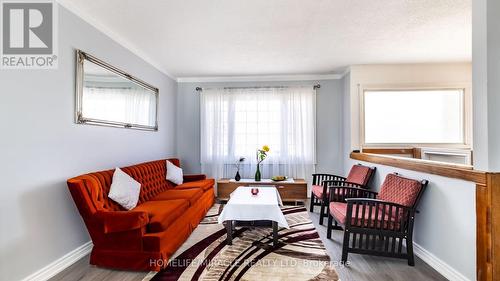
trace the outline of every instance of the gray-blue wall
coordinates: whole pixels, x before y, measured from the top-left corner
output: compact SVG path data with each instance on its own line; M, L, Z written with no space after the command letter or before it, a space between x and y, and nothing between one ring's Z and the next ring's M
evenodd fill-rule
M59 67L55 70L0 70L1 99L0 110L0 207L0 280L19 280L44 267L90 240L85 227L66 186L66 179L80 174L175 155L175 110L176 82L154 68L64 8L59 6ZM152 132L106 127L80 125L74 124L75 78L75 48L81 49L102 59L159 88L160 92L159 121L159 132Z
M323 80L321 81L293 81L271 82L234 82L216 83L212 82L208 83L178 83L177 100L177 128L176 132L177 144L177 152L187 173L199 173L201 169L200 162L200 121L199 94L195 89L199 87L234 87L257 86L268 86L307 85L320 84L321 88L317 90L317 121L316 128L317 134L316 138L317 146L317 163L316 170L319 172L343 173L342 152L342 96L344 84L342 80Z

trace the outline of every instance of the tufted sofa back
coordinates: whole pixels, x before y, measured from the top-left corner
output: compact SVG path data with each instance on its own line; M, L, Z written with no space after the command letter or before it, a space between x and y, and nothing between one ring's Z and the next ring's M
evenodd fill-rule
M84 217L90 215L95 212L103 210L114 211L125 210L118 204L108 198L108 196L113 176L114 170L109 170L91 173L79 176L68 180L68 184L78 206L80 211ZM175 185L166 179L166 159L148 162L131 166L120 168L141 184L141 190L138 205L147 201L169 188ZM167 159L180 168L180 163L178 159Z
M156 196L160 193L170 188L174 187L174 184L167 180L166 179L166 160L157 160L159 161L154 161L135 165L123 168L121 169L128 174L141 184L141 190L138 204L141 204L151 199ZM179 167L180 165L178 159L167 159L175 165Z

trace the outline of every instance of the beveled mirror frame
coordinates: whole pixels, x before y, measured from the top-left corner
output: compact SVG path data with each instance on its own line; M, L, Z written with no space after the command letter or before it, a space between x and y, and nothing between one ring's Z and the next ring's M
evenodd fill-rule
M76 50L76 92L75 115L75 122L78 124L83 124L105 126L126 128L151 131L158 131L158 118L159 96L159 89L125 72L81 50ZM82 115L82 104L84 80L84 63L86 60L118 75L152 92L155 96L156 103L155 122L154 126L150 126L112 121L87 118Z

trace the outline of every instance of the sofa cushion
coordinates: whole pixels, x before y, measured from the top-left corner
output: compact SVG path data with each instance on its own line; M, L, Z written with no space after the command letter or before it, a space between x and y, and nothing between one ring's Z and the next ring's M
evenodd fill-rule
M191 206L195 204L202 196L204 191L200 188L193 188L191 189L169 189L166 191L161 193L157 196L151 199L155 201L160 200L184 199L189 201Z
M188 182L182 184L175 187L177 189L184 189L201 188L205 191L206 191L213 187L215 183L215 180L213 179L207 179L203 180Z
M177 219L181 217L183 213L187 210L189 206L189 202L184 199L174 199L176 200L156 201L149 201L139 205L132 210L137 211L142 211L148 213L150 222L149 220L148 228L149 232L160 232L165 230Z

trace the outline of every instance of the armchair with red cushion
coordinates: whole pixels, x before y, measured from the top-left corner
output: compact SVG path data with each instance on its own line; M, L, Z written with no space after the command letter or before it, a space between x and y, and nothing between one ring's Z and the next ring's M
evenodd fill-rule
M357 164L352 167L347 177L344 177L332 174L313 174L313 180L311 192L310 207L310 212L314 212L314 206L321 206L319 222L322 226L324 217L328 217L328 208L330 199L328 186L342 186L365 189L375 173L376 168ZM334 199L343 202L346 197L335 196Z
M341 186L330 186L330 199L328 221L327 238L331 239L331 233L334 227L333 223L342 225L344 229L342 256L342 262L347 262L348 252L407 259L410 266L414 266L413 241L413 227L416 208L427 185L427 180L420 181L403 177L397 174L387 174L379 193L363 189ZM349 197L344 202L334 201L336 195ZM403 240L406 244L406 252L403 248Z

